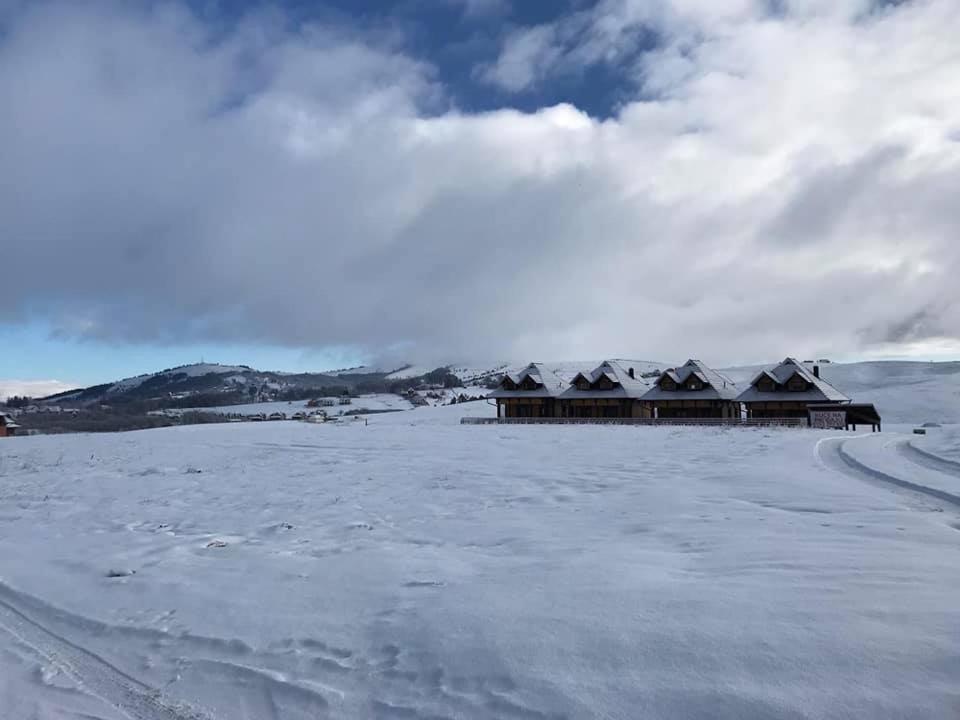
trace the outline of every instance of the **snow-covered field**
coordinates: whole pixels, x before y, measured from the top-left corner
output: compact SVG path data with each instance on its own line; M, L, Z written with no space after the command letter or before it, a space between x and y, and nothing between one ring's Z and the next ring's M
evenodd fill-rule
M0 441L0 718L198 719L253 720L324 718L870 718L951 718L960 716L960 474L956 465L911 452L906 442L957 458L957 428L932 429L926 439L893 432L863 437L814 431L583 426L460 426L461 414L491 412L484 403L372 416L368 422L316 425L281 423L190 426L124 434L29 437Z
M350 405L337 405L321 408L329 415L337 415L352 411L369 411L380 412L392 410L408 410L413 407L409 401L397 395L382 393L365 395L353 398ZM281 401L212 407L194 408L201 412L244 415L270 414L276 412L281 412L289 416L299 411L312 411L314 408L308 408L306 399L299 401Z

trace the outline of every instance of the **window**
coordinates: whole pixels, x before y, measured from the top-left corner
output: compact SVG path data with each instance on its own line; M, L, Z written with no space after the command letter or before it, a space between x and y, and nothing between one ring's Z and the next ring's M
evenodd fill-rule
M756 384L757 389L762 392L773 392L776 390L776 386L774 382L771 378L765 376L759 379Z
M614 385L610 379L606 376L602 376L598 383L598 388L601 390L608 390L612 389Z
M672 378L668 377L661 378L660 385L661 389L671 391L676 390L676 383Z
M501 386L504 390L513 391L517 389L516 383L509 377L505 377L501 382Z
M528 376L524 378L521 384L521 389L527 391L536 390L540 385L532 377Z
M794 375L789 379L787 386L790 391L797 392L805 391L807 388L807 382L799 375Z
M693 391L698 391L703 389L703 385L699 379L695 378L690 378L687 383L687 389Z
M576 381L576 386L578 390L585 391L590 389L590 383L587 379L583 377L579 377Z

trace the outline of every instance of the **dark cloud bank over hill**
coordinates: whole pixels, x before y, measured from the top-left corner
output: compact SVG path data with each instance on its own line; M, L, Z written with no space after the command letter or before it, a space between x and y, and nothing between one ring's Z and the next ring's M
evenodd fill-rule
M0 324L42 318L68 336L135 342L242 341L302 347L340 346L428 359L634 356L672 359L703 352L714 365L808 353L870 353L960 338L960 221L955 194L960 184L960 59L956 54L960 8L954 0L927 0L884 6L857 0L770 3L677 1L657 3L598 2L575 15L530 26L505 24L496 55L478 64L472 80L509 98L582 69L616 66L626 94L610 118L598 120L571 106L464 113L433 62L396 34L363 31L343 22L294 24L279 11L252 11L227 26L210 25L180 3L60 2L0 3L0 215L5 294Z

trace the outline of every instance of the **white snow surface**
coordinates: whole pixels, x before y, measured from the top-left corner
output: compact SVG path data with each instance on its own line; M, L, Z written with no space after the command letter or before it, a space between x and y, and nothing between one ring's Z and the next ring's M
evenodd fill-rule
M394 380L418 377L426 374L437 368L429 368L425 366L411 365L410 366L397 370L386 375L386 379L392 379Z
M957 427L916 439L906 427L868 437L806 430L583 426L463 426L460 416L493 412L485 402L383 415L341 424L276 423L188 426L122 434L39 436L0 440L0 718L39 718L283 720L289 718L730 718L951 718L960 712L957 642L960 637L960 506L932 492L958 480L944 467L922 464L901 446L926 441L928 450L956 445Z
M348 412L369 411L380 412L390 410L410 410L413 406L408 400L398 395L385 393L377 393L353 397L350 405L316 408L307 408L307 400L293 401L278 401L209 407L191 408L199 412L230 414L249 416L263 413L268 415L275 412L282 412L289 416L296 412L318 409L322 409L329 415L342 414ZM336 397L330 399L336 401Z

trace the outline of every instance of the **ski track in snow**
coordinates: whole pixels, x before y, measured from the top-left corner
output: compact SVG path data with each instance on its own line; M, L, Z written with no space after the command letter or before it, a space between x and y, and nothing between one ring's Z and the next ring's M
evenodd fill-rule
M211 720L232 717L227 713L211 713L172 699L161 689L147 685L71 638L102 636L122 638L127 647L140 646L153 665L168 665L172 676L165 684L165 688L221 685L237 696L244 696L245 717L269 720L284 718L320 719L333 716L331 707L343 710L342 702L348 694L342 688L361 684L382 687L368 702L372 717L388 719L445 720L454 717L492 716L517 720L562 720L566 715L539 711L510 696L517 687L511 677L450 675L440 665L426 670L407 665L404 648L388 643L367 656L314 639L287 639L274 642L269 649L254 650L241 641L126 627L114 627L64 612L0 582L0 633L5 633L44 660L46 673L61 673L82 693L99 700L131 720ZM414 705L401 705L404 696L449 708L451 714L423 713ZM310 678L294 684L286 676L292 659L294 665L310 668ZM361 717L355 710L344 716Z
M0 582L0 632L5 632L46 660L53 669L64 674L83 692L104 702L132 720L210 720L206 714L166 699L161 692L142 683L97 655L54 632L39 620L33 618L18 606L19 595Z

